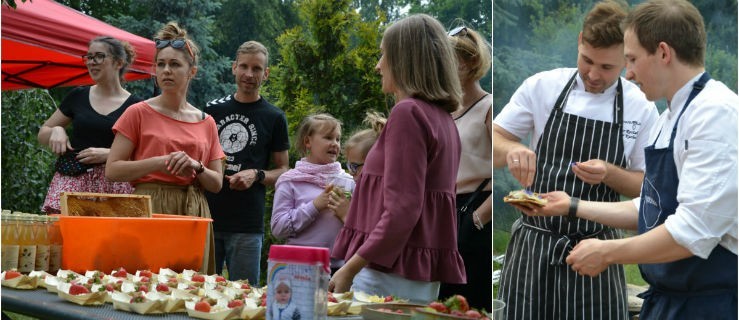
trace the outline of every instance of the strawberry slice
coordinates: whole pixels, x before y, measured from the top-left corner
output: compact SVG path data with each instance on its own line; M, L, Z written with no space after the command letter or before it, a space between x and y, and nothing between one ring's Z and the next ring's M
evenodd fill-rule
M153 274L150 270L139 270L139 276L141 277L145 277L150 278L154 275Z
M128 276L128 272L122 267L120 269L113 273L113 276L116 277L126 277Z
M443 303L436 301L429 303L428 307L432 308L438 312L443 313L448 313L448 309L447 308Z
M205 282L205 278L204 275L198 274L196 274L192 276L191 281L196 282Z
M232 300L230 301L229 301L228 305L227 305L230 309L242 306L244 305L244 301L242 300Z
M69 290L69 294L71 295L75 295L86 294L90 293L90 290L84 286L77 284L72 284Z
M195 304L194 309L198 311L203 312L209 313L211 309L211 308L210 304L206 301L200 301Z
M19 272L15 270L7 270L5 274L5 280L8 280L16 278L21 276L23 275Z
M338 303L338 300L334 297L332 292L328 292L328 297L327 295L328 301L329 302Z
M163 283L159 283L158 285L157 283L156 290L158 292L168 292L170 291L170 287L167 285Z

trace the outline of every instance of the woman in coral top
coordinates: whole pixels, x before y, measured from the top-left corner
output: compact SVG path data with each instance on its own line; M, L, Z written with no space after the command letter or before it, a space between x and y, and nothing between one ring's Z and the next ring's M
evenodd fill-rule
M115 136L107 162L106 177L114 181L130 181L135 187L135 194L151 195L153 212L204 217L210 218L210 213L203 189L216 193L221 189L223 179L222 160L226 157L220 146L215 120L186 101L188 87L197 70L199 48L176 23L170 22L156 34L155 70L157 83L162 94L130 106L113 126ZM206 262L200 272L214 273L213 245L211 233L211 241L206 247Z
M455 196L455 183L460 157L460 139L451 114L461 103L461 91L455 55L444 29L438 21L427 15L420 14L405 18L395 23L385 31L381 45L382 55L376 67L382 78L382 91L395 95L396 103L378 140L367 156L356 186L346 221L336 240L332 257L346 260L345 265L336 272L330 281L329 290L343 292L350 289L383 296L392 295L424 304L437 299L440 283L465 283L465 273L462 259L457 249Z

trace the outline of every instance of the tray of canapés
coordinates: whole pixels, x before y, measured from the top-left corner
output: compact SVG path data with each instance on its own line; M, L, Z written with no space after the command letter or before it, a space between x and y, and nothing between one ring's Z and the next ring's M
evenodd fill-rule
M363 305L361 313L363 318L367 320L444 320L452 319L469 320L488 320L491 318L484 309L480 311L470 307L465 297L461 295L455 295L442 301L434 301L426 305L408 303L407 300L394 298L390 296L384 297L384 301L376 299L372 299L372 303Z
M0 276L3 286L16 289L34 289L41 287L67 301L84 306L97 305L110 302L115 309L130 312L142 314L187 313L191 317L216 320L237 319L264 319L265 310L266 288L254 288L246 281L228 281L222 276L201 274L191 270L184 270L181 274L162 267L157 274L149 270L139 270L131 274L121 267L107 274L97 271L87 271L84 275L68 270L60 270L54 275L41 271L35 271L25 275L13 270L4 271Z
M0 277L3 286L16 289L32 289L43 288L69 302L84 306L91 306L109 303L117 310L141 314L187 313L190 317L216 320L239 319L264 319L266 312L267 287L252 287L248 281L229 281L219 275L206 275L190 270L179 273L162 267L157 274L147 269L133 272L120 268L106 273L99 271L87 271L83 275L70 270L60 270L54 274L41 271L34 271L26 275L15 270L3 271ZM401 305L408 300L390 296L385 297L350 291L343 293L327 293L328 316L360 316L363 305Z

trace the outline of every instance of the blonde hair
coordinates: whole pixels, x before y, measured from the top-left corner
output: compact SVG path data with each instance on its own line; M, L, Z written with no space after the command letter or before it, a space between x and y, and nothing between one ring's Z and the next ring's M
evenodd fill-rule
M297 130L297 134L295 142L295 148L301 156L307 156L308 151L305 145L305 140L312 135L318 132L323 132L323 130L331 130L329 131L337 130L341 133L341 122L328 113L320 113L322 114L309 115L302 120Z
M491 67L491 45L475 31L469 28L465 28L466 32L449 37L451 43L459 60L464 61L469 70L469 77L475 81L479 80L487 74Z
M179 26L177 22L170 21L156 33L155 38L161 40L172 40L181 39L186 42L186 47L181 49L184 51L186 57L188 57L191 66L197 66L199 61L200 49L187 35L187 31ZM163 48L156 50L154 60L156 60L159 53ZM193 55L189 55L191 51Z
M388 27L383 36L384 57L391 73L396 88L412 97L434 104L446 111L451 113L461 105L462 97L462 92L457 70L457 60L444 28L437 20L427 14L415 14L400 20Z
M265 55L265 61L266 65L263 67L267 67L269 64L269 54L268 50L264 45L259 42L255 41L247 41L240 45L237 50L235 59L238 60L238 56L241 54L254 54L261 53Z
M371 128L365 129L361 129L352 134L350 138L345 142L344 151L345 153L354 149L358 150L364 159L367 155L367 154L376 141L385 126L387 119L377 112L367 112L366 117L362 122Z

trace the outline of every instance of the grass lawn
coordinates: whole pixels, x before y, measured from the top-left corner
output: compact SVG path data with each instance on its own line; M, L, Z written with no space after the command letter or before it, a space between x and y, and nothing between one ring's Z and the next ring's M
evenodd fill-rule
M9 312L3 312L7 315L13 320L36 320L36 318L26 316Z

